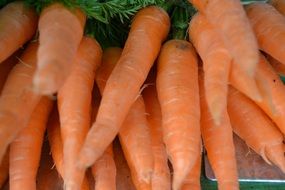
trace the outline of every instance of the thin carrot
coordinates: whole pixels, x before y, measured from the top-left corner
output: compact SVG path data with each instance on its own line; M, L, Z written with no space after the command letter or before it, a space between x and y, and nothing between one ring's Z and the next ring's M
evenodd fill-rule
M86 19L86 16L78 8L72 11L67 8L63 5L59 3L53 3L47 7L43 10L40 16L39 23L39 40L40 46L38 52L38 57L37 70L34 77L33 81L35 90L43 94L51 94L57 92L67 78L71 71L71 63L75 56L78 47L83 36L83 32Z
M153 169L153 158L150 139L151 140L149 128L145 114L145 108L143 99L140 95L132 105L126 118L119 132L119 137L122 148L128 164L130 168L131 172L132 179L135 185L138 190L151 190L151 180ZM118 48L110 48L105 51L103 55L103 61L101 66L98 70L96 80L98 84L100 90L104 95L104 89L108 78L111 74L115 65L119 59L121 50Z
M266 58L276 72L280 75L281 75L285 76L285 65L280 62L271 56L270 55L266 55Z
M269 54L282 63L285 64L285 50L283 46L285 42L285 17L278 12L274 7L265 3L258 2L250 4L246 8L247 14L256 35L259 45L260 49Z
M2 187L5 183L8 178L9 174L9 150L7 150L4 156L0 165L0 188L2 188Z
M245 141L247 145L253 149L257 154L261 155L266 162L270 164L273 163L279 167L285 173L285 161L283 143L283 135L277 128L274 124L260 108L253 102L241 93L233 88L229 88L228 105L228 110L230 119L234 132L241 138Z
M195 163L194 166L187 175L183 183L181 190L201 190L200 178L201 168L201 161L202 153L200 153L198 158Z
M0 27L1 25L0 34L0 64L6 59L10 56L25 43L32 38L36 31L38 18L36 12L31 8L27 8L24 1L16 1L8 4L0 10Z
M78 166L86 168L92 165L103 153L107 146L112 142L116 135L118 133L129 110L139 93L140 88L147 76L147 75L159 52L162 41L165 39L169 31L170 23L168 14L161 8L154 6L150 6L140 10L135 16L132 23L130 32L121 56L117 64L109 78L104 91L96 120L88 134L79 157Z
M194 165L200 152L200 114L199 97L198 74L198 62L196 52L190 43L184 40L171 40L166 43L163 46L158 59L157 84L157 89L158 97L161 107L162 116L163 136L164 141L168 155L173 167L173 181L172 186L173 190L180 189L183 182L187 175Z
M156 86L154 84L150 84L150 86L146 87L143 91L143 96L145 103L147 115L147 119L149 123L150 127L151 140L152 146L152 150L154 157L154 171L152 177L152 189L159 190L171 190L171 184L170 171L168 165L168 159L164 143L163 142L162 120L160 104L159 103L156 90ZM155 79L152 79L151 82L155 83Z
M92 168L92 172L94 177L95 183L95 190L115 190L116 188L116 168L113 156L113 148L111 144L104 153L95 163Z
M58 106L60 119L62 139L63 143L64 169L65 174L64 179L65 187L68 189L78 189L81 185L84 174L84 170L79 170L76 166L77 156L80 150L90 126L91 126L91 109L92 91L95 78L95 72L101 61L101 57L102 51L100 45L93 39L84 36L79 47L71 73L58 93Z
M10 72L16 63L18 63L18 59L16 58L20 55L20 51L18 51L12 55L0 64L0 94L1 96L1 92L3 87Z
M55 167L56 167L58 172L61 176L63 179L64 177L64 168L63 159L63 142L62 142L60 126L59 118L57 109L54 109L52 113L48 123L47 130L48 138L50 146L52 157L54 161ZM88 180L85 176L81 187L81 190L90 190Z
M13 67L12 71L11 71L3 89L0 98L0 126L1 130L0 137L1 140L0 145L0 161L5 153L7 147L14 139L17 135L28 123L30 117L34 109L40 100L41 96L37 94L32 91L32 78L36 65L36 52L38 47L38 43L31 43L24 52L20 59L19 63Z
M276 9L282 14L285 16L285 0L270 0L267 2L276 8L274 9Z
M203 13L207 18L211 24L215 27L222 38L226 46L232 55L233 56L234 64L236 64L242 69L240 70L249 76L253 77L255 73L256 66L258 62L258 47L256 39L245 12L240 1L241 0L188 0L198 7L199 11Z
M213 121L213 119L210 114L209 108L206 102L205 95L205 89L203 86L203 75L201 72L200 79L200 88L201 120L201 131L204 144L207 151L207 155L216 177L218 182L218 190L238 190L239 188L237 166L235 156L235 149L233 141L233 132L228 114L226 109L222 114L221 121L220 125L216 125Z
M9 173L9 182L11 190L25 189L30 190L36 190L36 177L39 165L42 145L48 117L53 105L53 101L44 96L34 110L30 118L29 123L17 136L17 138L11 143L9 156L10 160Z
M257 70L256 76L258 80L258 84L263 91L263 97L264 95L263 101L259 102L256 102L265 112L277 125L280 130L285 134L285 121L284 117L285 113L285 87L282 82L278 75L271 66L265 58L264 56L260 55L260 59Z
M210 24L205 16L198 13L190 20L189 30L189 34L190 38L198 53L203 61L203 67L205 78L204 83L206 100L209 107L210 112L216 124L220 124L221 113L222 114L226 108L228 82L231 64L232 58L229 51L226 48L222 40L214 27Z

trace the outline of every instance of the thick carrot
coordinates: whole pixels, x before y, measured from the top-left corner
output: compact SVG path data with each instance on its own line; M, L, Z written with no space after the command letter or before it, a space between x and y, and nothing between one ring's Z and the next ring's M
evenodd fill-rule
M48 117L53 105L53 101L44 96L34 110L30 118L29 123L17 136L17 138L11 143L10 148L10 152L9 156L10 160L9 173L9 184L11 190L25 189L30 190L36 190L36 177L39 165L42 145Z
M21 130L28 124L29 118L33 111L36 106L40 100L41 96L37 94L32 91L32 78L36 65L36 52L38 47L38 43L31 43L24 52L20 59L19 63L13 68L9 75L1 94L0 99L0 126L1 130L0 135L1 142L0 143L0 161L5 153L7 147L14 139Z
M63 144L61 136L60 125L58 113L57 109L54 109L48 123L47 130L48 138L50 146L52 156L56 169L63 179L64 178L64 174L63 153ZM89 190L89 184L87 179L86 176L83 180L82 187L81 185L81 190Z
M2 188L2 187L5 183L8 178L9 174L9 151L8 149L4 156L0 165L0 188Z
M226 46L231 53L234 60L234 64L236 64L240 67L243 72L252 77L253 77L255 73L255 69L258 62L258 47L256 39L245 12L240 1L241 0L188 0L196 5L203 14L205 14L210 23L215 27L222 38Z
M139 93L140 88L147 76L147 75L159 52L162 41L165 39L169 31L170 23L168 14L161 8L154 6L150 6L140 10L135 16L132 23L130 32L123 51L118 63L114 69L108 80L104 91L96 120L88 134L85 143L79 156L78 167L86 167L90 166L101 156L108 145L112 142L116 135L118 133L129 110ZM143 52L143 56L141 56L142 50Z
M168 155L173 167L173 181L172 186L173 190L181 189L180 188L185 178L194 165L197 158L200 152L200 114L199 97L198 74L198 62L195 50L189 42L182 40L171 40L166 43L163 46L158 59L157 84L157 89L158 97L161 107L162 116L163 136L164 141Z
M285 64L285 50L283 46L285 42L285 17L278 12L274 7L265 3L258 2L250 4L246 8L247 14L250 21L255 32L259 45L260 49L264 51L269 54L282 63Z
M92 168L92 172L94 177L95 183L95 190L115 190L116 188L116 168L113 156L113 149L112 144L111 144L104 153L95 163Z
M31 8L26 7L24 1L16 1L11 3L10 3L0 10L0 27L1 25L0 34L0 63L2 62L10 56L25 43L32 38L36 31L38 18L35 11Z
M78 50L72 70L66 81L58 93L58 105L60 120L63 145L64 167L64 179L65 187L69 189L78 189L81 185L84 174L84 170L79 170L76 166L77 157L91 124L91 109L92 91L95 78L95 72L101 61L102 50L99 44L93 38L84 37L79 46Z
M281 75L285 76L285 65L280 62L271 56L270 55L266 55L266 58L276 72L280 75Z
M201 168L201 161L202 153L200 153L198 159L196 161L194 166L187 175L183 183L181 190L201 190L200 178Z
M241 138L245 141L248 146L252 148L255 152L262 156L264 160L268 163L273 163L279 167L285 173L285 161L284 152L283 135L277 128L274 124L260 108L253 102L241 93L233 88L229 88L228 105L228 110L230 119L234 132Z
M130 168L131 172L132 179L135 185L138 190L146 190L151 189L151 180L153 169L153 158L150 139L151 140L149 128L145 114L145 108L143 99L140 95L132 105L126 118L119 132L119 137L122 148L128 164ZM98 84L100 90L104 95L104 89L108 78L111 74L120 56L120 52L121 52L119 48L110 48L105 51L103 55L103 61L101 66L98 70L96 80Z
M263 97L264 95L263 101L259 102L256 102L265 112L277 125L280 130L285 134L285 121L284 117L285 113L285 87L282 82L278 75L267 61L264 56L261 55L256 74L258 84L263 91Z
M38 57L37 70L34 77L34 89L42 94L51 94L57 92L63 84L71 71L71 63L75 56L76 52L81 40L83 33L86 17L79 9L70 10L59 3L54 3L47 7L43 10L40 16L39 23L39 38L40 46L38 52Z
M269 0L268 4L269 3L270 4L282 14L285 16L285 0Z
M164 143L163 142L162 120L160 104L159 103L156 90L156 86L154 84L150 84L150 86L146 87L143 91L143 96L145 103L147 115L147 119L149 123L150 127L151 140L152 146L152 150L154 158L154 171L152 177L152 189L159 190L171 190L171 184L170 171L168 165L168 159ZM155 79L152 80L152 82L155 83Z
M220 124L221 119L221 115L224 111L226 109L227 95L228 82L231 64L232 58L229 51L226 48L222 40L214 27L210 24L205 16L198 13L191 19L189 27L189 36L192 42L201 58L203 62L203 67L205 78L204 83L206 100L212 117L217 125Z
M216 177L218 182L218 190L238 190L239 188L237 166L235 156L235 149L233 141L233 132L228 114L226 109L222 114L221 121L220 125L216 125L211 117L209 108L206 102L205 95L205 89L203 86L203 77L201 72L200 75L200 88L201 120L201 131L204 144L207 151L207 155Z
M12 55L0 64L0 94L1 96L1 92L3 87L10 72L16 63L18 63L18 59L16 58L20 55L20 51L18 51Z

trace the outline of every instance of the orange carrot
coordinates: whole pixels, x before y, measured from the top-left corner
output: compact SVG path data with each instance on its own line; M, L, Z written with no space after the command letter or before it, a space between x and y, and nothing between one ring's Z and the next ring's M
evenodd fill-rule
M150 131L152 147L152 151L154 156L154 171L152 177L152 189L159 190L170 190L171 186L170 171L168 165L168 159L165 147L163 141L162 121L161 110L157 95L156 88L155 84L151 84L143 90L143 96L145 103L147 115L147 119L149 123L150 127ZM155 79L152 79L151 82L155 83Z
M201 190L200 178L201 168L201 159L202 155L200 153L199 156L195 163L194 167L192 168L188 174L185 179L182 187L181 190Z
M19 56L20 52L21 51L18 51L12 55L0 64L0 94L1 96L1 92L3 87L10 72L14 66L18 61L17 56Z
M26 7L24 1L16 1L6 5L5 7L0 10L0 24L1 28L0 33L0 63L2 62L10 56L25 43L32 38L36 31L37 25L37 21L38 19L35 11L31 8Z
M191 20L189 28L189 36L192 42L200 56L203 61L203 67L205 78L204 82L206 100L209 107L210 112L216 124L219 125L221 120L220 119L222 114L226 108L228 82L232 58L229 52L226 48L222 40L214 27L209 23L204 15L197 13Z
M11 143L10 148L10 152L9 180L10 190L26 189L29 190L36 190L36 177L39 165L42 145L48 117L53 105L53 101L46 97L43 97L38 104L30 117L29 124L18 134L16 139Z
M241 0L188 0L198 7L199 11L203 13L207 18L211 24L215 27L222 38L226 46L232 55L233 56L234 64L237 64L241 69L241 71L251 77L253 77L255 73L255 69L258 62L258 47L256 39L245 12L240 1Z
M92 168L92 172L94 177L95 183L95 190L115 190L116 188L116 168L115 163L113 157L113 150L112 145L110 145L101 157L97 160Z
M285 64L285 55L283 45L285 42L285 17L278 12L274 7L265 3L258 2L250 4L246 8L247 14L250 21L255 32L259 45L260 49L264 51L269 54L282 63Z
M36 65L36 53L38 45L37 43L31 43L22 55L20 61L11 71L3 89L0 98L0 126L1 130L0 137L1 140L0 145L0 161L5 153L7 147L14 139L17 135L28 123L31 114L36 106L40 100L41 96L39 94L35 94L32 90L32 78Z
M280 75L281 75L285 76L285 65L280 62L271 56L270 55L266 55L266 58L276 72Z
M158 59L157 84L157 89L158 97L161 107L162 117L163 135L164 141L168 155L173 167L173 181L172 186L173 190L180 189L183 182L187 175L194 165L200 152L200 114L199 97L198 74L198 64L196 52L189 42L182 40L171 40L166 43L163 46Z
M8 178L9 174L9 151L8 149L4 156L0 165L0 188L2 188L2 187L5 183Z
M147 76L147 75L159 52L162 41L165 39L168 33L170 25L168 14L161 8L154 6L150 6L140 10L135 16L132 23L129 35L118 63L114 69L108 80L104 91L96 120L88 134L79 157L78 166L86 168L92 165L103 153L107 146L112 142L116 135L118 133L129 110L139 93L140 88ZM142 50L143 52L143 56L141 56Z
M285 161L283 145L283 135L276 127L273 123L267 116L256 104L239 92L233 88L229 88L228 105L228 110L230 119L234 132L241 138L245 141L248 146L252 148L255 152L262 156L265 161L270 164L273 163L279 167L285 173Z
M203 75L201 72L200 79L200 88L201 120L201 131L204 144L205 148L206 148L208 157L213 170L218 182L218 190L230 190L239 189L238 177L237 166L235 156L235 149L233 141L233 132L228 114L226 109L222 114L221 121L220 125L216 125L213 120L210 114L209 108L206 102L205 95L205 89L203 86Z
M69 10L60 3L53 3L42 11L39 21L39 38L40 46L38 52L38 57L37 70L34 77L33 81L35 89L42 94L51 94L57 92L63 84L71 71L71 63L74 58L82 37L85 23L87 17L78 9L72 10L74 11Z
M58 106L60 119L62 139L63 143L64 169L65 176L64 181L66 188L71 189L78 189L81 185L84 174L84 170L79 170L76 166L77 156L84 141L86 135L91 125L91 107L92 91L95 78L95 72L98 66L101 62L101 57L102 51L100 46L93 38L84 37L78 49L74 65L70 74L66 81L58 93Z
M64 177L64 170L63 165L64 167L63 160L63 145L61 137L60 125L58 113L57 109L54 109L49 121L47 128L48 139L49 141L52 157L53 159L58 172L61 176L63 179ZM82 187L81 185L81 190L89 190L89 184L87 179L86 176L83 180Z
M285 134L285 121L284 117L285 113L285 87L282 82L278 75L270 65L267 61L264 56L261 55L257 70L256 76L258 80L257 80L260 87L260 89L264 89L263 92L263 97L264 95L263 101L259 102L256 102L265 112L277 125L280 130Z
M128 164L130 168L131 172L132 179L135 185L138 190L151 190L151 177L153 170L153 158L150 139L151 141L149 126L146 119L145 112L145 108L143 99L140 95L131 107L127 116L124 121L119 133L119 137L122 148ZM106 50L103 56L103 61L101 66L98 70L96 80L98 84L100 90L104 95L104 89L108 78L111 74L114 67L120 56L120 49L116 48L111 48Z
M269 3L270 4L282 14L285 16L285 0L269 0L268 4Z

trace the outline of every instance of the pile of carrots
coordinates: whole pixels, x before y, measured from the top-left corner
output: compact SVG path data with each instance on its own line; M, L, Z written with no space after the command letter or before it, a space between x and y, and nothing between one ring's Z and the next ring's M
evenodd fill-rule
M0 10L0 157L2 162L0 168L0 185L4 184L8 177L10 190L24 189L31 190L38 188L36 181L42 150L42 146L46 132L55 168L63 180L63 187L67 190L90 190L89 181L86 172L91 170L95 183L93 190L116 190L116 179L117 167L114 160L113 141L118 136L135 188L139 190L201 190L200 178L202 151L204 147L218 182L219 190L239 190L238 174L233 139L233 131L237 135L269 164L277 165L285 174L285 146L284 142L285 126L285 87L278 75L285 75L285 0L272 0L267 3L260 2L252 3L243 7L239 0L188 0L198 10L189 22L188 39L167 39L171 25L170 17L166 11L158 6L148 6L138 11L133 18L128 37L123 48L113 47L102 49L96 39L83 35L87 17L80 8L70 9L55 1L44 8L39 15L22 1L11 2Z

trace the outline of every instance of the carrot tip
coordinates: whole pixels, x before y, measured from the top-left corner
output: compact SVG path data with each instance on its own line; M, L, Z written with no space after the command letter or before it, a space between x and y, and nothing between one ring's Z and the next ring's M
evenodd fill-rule
M219 103L221 101L216 101L218 102L211 102L213 103L209 105L209 109L210 111L215 124L216 125L220 125L221 121L221 116L224 109L225 109L223 105Z
M55 80L51 80L50 78L46 77L38 77L38 75L35 75L34 78L33 82L33 86L34 92L39 94L46 95L50 95L57 92L57 89L53 88L51 88L57 86Z

